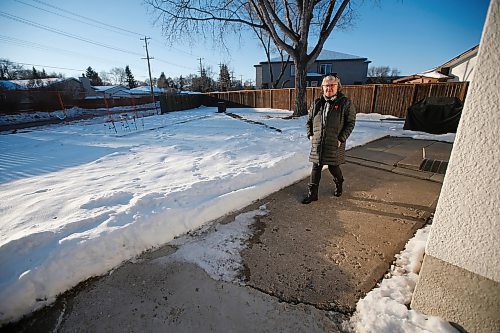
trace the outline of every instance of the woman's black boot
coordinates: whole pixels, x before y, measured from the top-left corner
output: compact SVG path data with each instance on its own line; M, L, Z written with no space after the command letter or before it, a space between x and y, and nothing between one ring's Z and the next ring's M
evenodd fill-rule
M314 184L309 184L308 187L308 193L306 197L302 200L302 204L308 204L314 201L317 201L318 199L318 186Z
M334 192L334 196L339 197L342 195L343 191L343 185L344 179L342 179L338 181L336 180L334 181L336 186L336 188Z

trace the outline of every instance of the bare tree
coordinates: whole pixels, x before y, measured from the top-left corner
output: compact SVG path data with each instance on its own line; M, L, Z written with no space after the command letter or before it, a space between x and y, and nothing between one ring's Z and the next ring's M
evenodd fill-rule
M315 61L335 26L348 24L352 17L352 10L348 5L350 0L283 0L282 2L270 0L144 0L152 8L157 22L161 23L164 35L172 41L189 37L205 36L210 33L214 39L219 39L223 44L225 33L240 32L246 28L253 28L263 30L271 37L274 44L279 50L283 50L292 58L295 68L295 79L296 95L294 116L300 116L307 113L306 96L306 77L307 67ZM315 42L309 42L313 38Z
M113 84L121 85L125 84L126 80L126 75L125 70L124 68L114 67L109 71L110 78Z
M108 72L105 71L101 71L99 74L100 79L101 78L103 85L111 85L114 83L112 83L109 75Z
M396 68L392 68L392 69L388 66L372 66L374 67L369 67L367 74L367 75L372 83L391 83L394 78L398 77L399 74L400 76L400 71Z

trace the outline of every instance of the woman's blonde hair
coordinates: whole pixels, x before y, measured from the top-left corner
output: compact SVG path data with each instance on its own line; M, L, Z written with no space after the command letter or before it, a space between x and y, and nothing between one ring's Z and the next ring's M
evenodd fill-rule
M322 85L324 81L335 81L338 85L338 90L341 90L342 86L340 79L340 78L335 75L329 74L323 78Z

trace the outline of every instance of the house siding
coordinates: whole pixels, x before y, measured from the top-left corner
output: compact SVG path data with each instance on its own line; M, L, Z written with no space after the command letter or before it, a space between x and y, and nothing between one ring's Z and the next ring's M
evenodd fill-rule
M472 82L474 75L474 69L476 66L476 62L477 56L468 59L464 59L463 61L456 65L450 68L449 75L454 78L448 81L467 81Z
M320 73L321 64L331 64L331 73L337 73L341 80L342 84L348 85L365 83L366 81L369 61L365 58L356 58L358 59L335 60L318 60L309 66L307 70L308 73ZM271 88L271 80L269 72L269 62L262 62L254 67L256 67L256 85L258 89L267 88ZM276 88L294 88L295 84L294 81L296 76L291 76L291 67L294 62L288 62L285 72L278 84ZM271 62L271 66L275 80L279 74L281 67L281 62ZM316 81L319 87L321 76L313 76L308 78L309 83Z

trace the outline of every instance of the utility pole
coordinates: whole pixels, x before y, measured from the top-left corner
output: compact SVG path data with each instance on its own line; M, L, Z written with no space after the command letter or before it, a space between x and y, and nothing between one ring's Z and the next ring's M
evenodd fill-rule
M199 68L200 73L200 77L202 77L203 71L202 60L205 58L198 58L200 65L200 70Z
M151 93L153 100L154 105L156 110L156 103L153 89L153 85L151 73L150 64L150 59L155 59L150 57L149 56L148 48L148 44L147 40L152 38L150 38L145 36L144 39L142 37L141 40L144 40L145 44L146 54L146 58L141 58L143 59L147 59L148 65L149 76L150 82L150 87Z
M222 77L221 73L222 75L222 68L223 64L221 63L219 63L219 90L222 91L223 91L223 84L222 80L223 81Z

